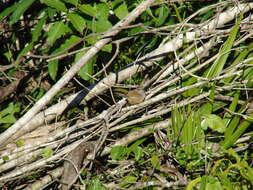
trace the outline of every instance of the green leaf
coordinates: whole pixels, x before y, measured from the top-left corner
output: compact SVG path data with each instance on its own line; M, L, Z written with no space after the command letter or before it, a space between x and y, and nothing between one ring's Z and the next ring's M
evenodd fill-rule
M110 154L112 159L115 160L123 160L123 159L126 155L126 147L122 146L114 146L111 150L111 154Z
M41 0L41 3L43 3L53 8L54 8L59 11L66 11L68 10L65 5L64 3L59 0Z
M15 143L17 147L21 147L25 145L25 141L21 140L20 140Z
M0 13L0 20L5 17L12 13L12 12L16 10L19 5L19 3L16 3L11 6L5 9L4 10L4 11Z
M195 179L191 181L190 181L186 188L186 190L194 190L195 188L194 187L201 181L201 177L199 177Z
M240 92L241 91L236 91L236 92L234 96L233 100L229 107L229 109L231 112L235 112L236 110L237 105L239 100ZM232 118L232 115L228 112L226 113L225 113L223 118L225 126L227 127ZM226 138L227 134L228 136L227 131L226 129L225 136ZM233 132L232 130L231 133ZM230 137L230 134L229 135Z
M47 18L47 15L44 15L43 17L39 19L39 21L34 28L31 33L32 33L32 42L36 42L39 38L41 34L42 30Z
M132 152L133 152L135 156L135 160L138 161L143 155L143 151L141 147L140 146L136 146L133 150L132 148Z
M14 113L14 105L15 104L11 103L9 104L8 104L7 108L6 108L2 110L1 110L0 114L0 118L5 116L11 113Z
M9 156L2 156L3 161L8 161L10 159Z
M241 15L240 17L233 28L232 29L229 36L224 45L219 52L219 56L212 65L208 72L206 76L208 78L212 78L218 76L224 67L225 64L230 53L232 47L236 38L236 36L240 26L240 22L242 17Z
M47 12L48 17L52 20L54 19L55 14L57 14L57 10L53 8L49 7L44 10Z
M95 31L93 32L98 32L98 33L107 31L108 29L112 28L112 24L106 19L103 18L99 19L99 20L95 22Z
M93 65L96 61L97 56L92 57L83 67L82 67L78 73L79 76L84 80L88 81L92 79L91 76L92 75L94 70L94 66ZM79 52L81 53L77 53L75 58L75 62L79 61L79 59L87 52Z
M78 0L62 0L65 2L73 5L76 6L78 5Z
M55 81L57 76L58 70L58 60L54 60L56 61L52 61L48 63L48 71L51 78Z
M241 123L240 124L232 135L225 139L224 138L224 142L222 142L222 146L225 148L228 148L234 144L247 129L253 122L252 120L246 120ZM248 115L252 118L253 116L253 114Z
M10 18L10 22L9 20L10 25L11 25L17 22L23 14L30 6L35 0L22 0L17 3L17 7L14 11Z
M92 183L87 185L87 190L106 190L106 188L102 185L101 181L97 178L93 180L92 179Z
M54 42L67 32L69 31L68 27L64 25L64 23L60 21L59 22L55 22L50 28L48 34L47 43L51 45L53 45Z
M111 53L112 49L112 44L108 44L106 45L102 48L102 52L103 51L110 53Z
M160 160L158 156L157 155L153 155L151 158L151 163L154 169L160 170L161 165L160 164Z
M202 129L206 130L209 126L209 128L220 133L224 133L226 128L223 121L218 115L212 114L204 114L202 115L203 119L201 123L201 125Z
M11 123L9 124L14 123L16 122L16 117L15 119L14 115L10 114L4 117L0 118L0 123L2 124L7 123Z
M194 88L190 89L182 93L185 97L198 95L200 93L200 89L198 88ZM197 79L193 77L190 78L183 82L183 87L191 85L196 83L197 81Z
M18 59L22 56L26 54L31 50L33 49L34 43L28 43L30 44L26 44L24 48L23 48L19 54L17 59Z
M62 43L59 48L55 49L51 55L53 55L65 49L70 47L71 46L75 44L79 41L81 40L81 38L75 35L72 35Z
M137 181L137 177L133 176L125 176L122 181L122 183L131 183L131 184Z
M162 6L158 9L159 11L159 17L156 21L156 26L161 26L166 20L170 13L170 9L166 6Z
M127 6L125 2L124 2L121 4L115 9L114 10L115 15L120 19L121 19L125 18L128 14L128 11Z
M89 4L84 4L80 6L79 5L79 9L84 13L92 17L96 17L97 13L95 8L94 8Z
M82 17L78 14L74 13L70 13L69 15L68 13L68 19L69 17L70 21L76 30L80 32L81 33L83 33L83 31L86 25L86 23L83 17Z
M107 4L103 3L99 3L98 5L97 3L95 7L96 11L96 18L104 20L108 19L109 14L109 10L110 10Z
M41 151L41 156L44 158L48 158L52 156L54 152L51 148L46 148Z

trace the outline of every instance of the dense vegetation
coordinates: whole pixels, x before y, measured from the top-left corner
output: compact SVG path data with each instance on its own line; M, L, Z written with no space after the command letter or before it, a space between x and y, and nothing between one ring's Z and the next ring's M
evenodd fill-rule
M61 183L66 183L74 189L152 189L249 190L253 188L253 167L252 137L253 105L252 101L253 75L253 29L253 3L245 1L182 1L152 0L147 1L101 0L94 1L74 0L18 0L14 1L7 0L0 2L0 34L1 46L0 85L0 184L2 189L52 189L65 188ZM132 104L120 95L136 88L145 90L145 100L137 104ZM63 179L62 174L66 173L68 161L74 165L71 179ZM80 163L75 162L75 156L81 159Z

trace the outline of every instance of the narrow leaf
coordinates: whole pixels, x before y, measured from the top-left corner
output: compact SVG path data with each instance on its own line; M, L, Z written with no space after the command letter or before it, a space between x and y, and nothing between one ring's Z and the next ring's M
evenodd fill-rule
M18 2L17 5L18 8L16 9L15 10L11 16L10 19L10 23L9 21L10 25L11 25L17 22L23 14L30 6L35 0L22 0Z
M219 75L223 68L226 62L232 47L234 42L236 38L236 36L240 26L240 21L242 17L240 17L233 28L232 29L229 36L221 50L219 52L219 56L211 67L207 74L208 79L209 78L212 78Z
M32 42L36 42L39 38L41 34L43 27L46 21L47 16L46 15L42 17L34 28L31 33L32 33Z

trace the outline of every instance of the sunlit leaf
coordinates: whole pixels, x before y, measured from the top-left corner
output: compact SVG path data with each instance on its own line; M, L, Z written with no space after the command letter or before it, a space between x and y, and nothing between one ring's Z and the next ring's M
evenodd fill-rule
M151 163L154 169L160 170L161 165L160 164L160 160L158 156L157 155L153 155L151 158Z
M224 133L226 128L223 121L218 115L212 114L203 114L202 117L203 119L201 123L201 127L205 130L208 128L209 128L220 133Z
M43 3L49 6L54 8L59 11L67 11L67 9L64 3L59 0L41 0L41 3Z
M56 61L52 61L48 63L48 71L51 78L55 81L57 76L58 68L58 60L54 60Z
M97 11L96 13L96 9L89 4L84 4L80 6L79 5L79 9L84 13L92 17L96 17Z
M21 140L19 140L15 143L17 147L21 147L25 145L25 141Z
M42 32L42 30L47 18L46 14L45 16L44 16L40 19L39 20L35 27L34 28L31 33L32 33L32 41L35 42L38 40Z
M122 146L116 146L111 149L111 154L110 154L112 159L115 160L121 160L125 157L126 153L126 147Z
M223 69L229 55L234 42L236 38L236 36L240 26L240 21L242 17L240 17L235 25L232 29L229 36L221 50L219 52L219 56L212 65L207 74L206 77L211 78L219 75L222 70Z
M80 32L81 33L82 33L86 25L86 23L82 16L81 16L78 14L74 13L70 13L69 15L68 13L68 19L69 17L70 21L76 30Z
M51 148L46 148L41 151L41 156L44 158L48 158L52 156L54 152Z
M23 14L30 6L35 0L22 0L18 2L17 5L18 8L16 8L10 18L10 22L9 20L10 25L11 25L17 22Z
M125 2L124 2L121 4L115 9L114 10L115 15L120 19L122 19L128 15L128 11L127 6Z
M78 0L63 0L64 2L69 3L75 6L79 5L78 4Z
M13 4L13 5L9 7L4 9L0 14L0 20L5 17L12 13L12 12L16 10L19 5L19 3L17 3Z
M70 30L66 27L68 26L65 26L63 22L59 21L60 22L55 22L50 28L49 33L48 31L48 36L47 40L48 44L52 45L55 41L67 32Z

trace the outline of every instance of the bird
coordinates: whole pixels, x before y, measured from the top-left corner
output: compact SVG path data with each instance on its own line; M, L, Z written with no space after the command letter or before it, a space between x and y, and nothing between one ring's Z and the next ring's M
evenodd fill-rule
M136 89L132 90L128 91L128 92L125 96L125 97L127 100L129 104L133 105L141 103L145 100L146 94L144 89Z

